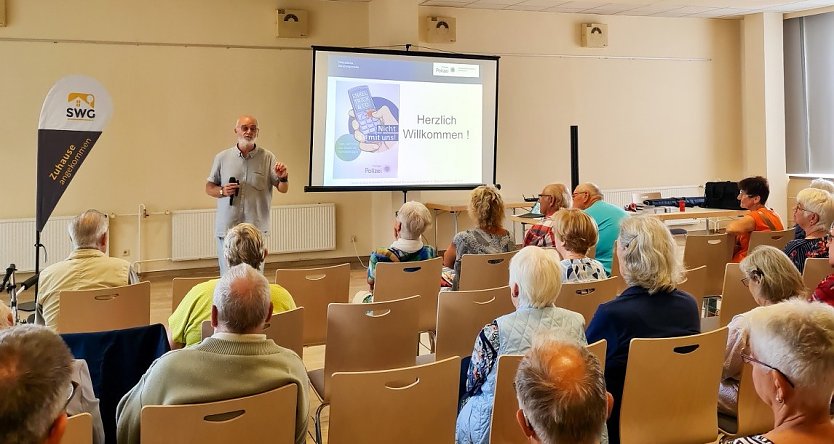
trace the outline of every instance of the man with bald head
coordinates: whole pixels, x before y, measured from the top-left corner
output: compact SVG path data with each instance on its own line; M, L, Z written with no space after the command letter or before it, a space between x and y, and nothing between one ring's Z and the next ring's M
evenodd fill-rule
M584 347L577 344L552 340L536 341L522 360L515 378L515 386L520 408L517 412L517 420L523 432L531 443L555 444L560 443L583 444L596 444L607 442L605 423L613 405L613 397L606 390L602 369L599 360Z
M571 196L566 186L560 183L554 183L545 186L538 198L539 198L539 210L543 216L541 222L535 224L525 233L524 246L554 247L555 241L553 230L552 231L553 222L551 218L560 208L571 208Z
M273 309L268 281L259 271L244 263L231 267L219 281L215 289L211 311L211 323L216 331L212 336L193 346L167 353L154 362L136 385L120 401L116 411L118 444L139 444L141 411L145 405L182 405L232 399L262 393L289 384L297 384L297 399L295 440L297 444L305 444L308 419L308 377L303 363L296 353L277 345L262 332L265 323L271 319Z
M266 235L268 234L273 187L283 194L288 191L288 172L285 163L277 162L274 154L256 145L259 130L258 121L252 116L245 115L238 118L235 125L236 144L215 156L204 191L211 197L217 198L216 229L218 259L221 276L229 268L223 254L223 242L226 232L239 223L246 222L253 224Z
M607 274L610 275L613 256L613 245L619 234L620 222L629 215L623 209L603 201L603 196L598 186L592 183L582 183L577 186L573 193L573 206L582 210L592 218L597 225L599 235L596 249L595 258L602 263Z

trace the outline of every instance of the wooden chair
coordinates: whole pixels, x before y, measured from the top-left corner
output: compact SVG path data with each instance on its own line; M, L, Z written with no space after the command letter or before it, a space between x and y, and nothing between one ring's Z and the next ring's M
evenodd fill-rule
M144 406L141 412L141 444L195 443L206 444L217 444L233 442L252 443L273 443L294 444L298 386L294 384L290 384L259 394L228 400L197 404L180 405Z
M631 340L620 413L620 443L625 444L642 444L652 442L706 443L716 441L718 428L716 410L718 399L718 390L727 338L727 327L711 332L688 336L671 338L636 338Z
M725 266L732 258L733 249L735 244L733 236L725 234L699 235L687 235L684 253L684 262L687 268L693 268L707 265L707 275L705 281L705 295L719 295L722 289Z
M381 302L394 300L415 295L421 295L418 319L419 330L433 333L436 329L438 302L437 296L440 290L440 286L442 267L442 258L438 257L429 260L412 262L396 263L377 263L373 298L374 302Z
M585 325L588 326L592 318L600 304L610 301L618 294L617 290L621 285L622 277L612 277L603 280L587 282L572 282L563 284L554 305L562 308L582 314L585 319Z
M319 345L325 343L327 323L327 308L329 303L349 303L350 273L350 263L335 266L304 269L276 269L276 282L287 290L292 296L297 306L305 306L303 323L304 329L304 345Z
M278 313L274 313L270 321L265 326L263 332L268 338L273 340L277 345L291 350L297 353L303 359L303 335L304 307L297 307L296 309ZM202 339L211 336L214 332L210 320L206 320L201 323Z
M61 444L93 444L93 436L92 415L89 413L81 413L69 417L67 421L65 432L61 440Z
M436 359L443 359L453 356L471 356L477 335L485 325L505 314L512 313L515 309L512 303L509 287L506 286L484 290L456 291L439 292L438 301L436 349Z
M217 279L219 277L191 277L189 278L173 278L172 283L172 312L176 310L182 300L189 291L196 285L213 279Z
M389 370L348 373L339 372L334 374L331 381L331 403L328 440L328 444L359 443L394 443L403 444L454 443L458 394L459 358L453 357L429 364Z
M830 266L827 258L806 258L802 275L803 281L807 289L812 292L816 289L820 282L826 278L829 274L834 273L834 269Z
M719 311L720 325L722 327L727 326L734 316L749 311L758 306L748 289L741 281L744 276L738 263L728 263L726 266L725 276L721 299L721 307Z
M773 411L761 399L755 390L752 377L752 366L745 362L739 382L737 418L719 413L718 418L719 430L728 437L736 437L763 434L773 429L774 423Z
M794 239L794 231L792 228L787 230L777 231L755 231L750 234L750 238L748 251L752 252L757 246L764 245L769 245L783 251L788 242Z
M524 444L528 442L516 420L516 413L519 408L514 382L515 377L523 355L516 354L512 355L502 355L498 357L495 393L491 421L490 438L489 442L499 444ZM599 359L601 368L605 368L606 346L606 339L585 346Z
M516 251L493 254L464 254L461 258L460 272L458 290L476 290L494 288L506 286L509 280L509 265L511 258L515 255Z
M330 403L331 384L329 379L337 372L371 371L414 366L419 337L418 318L419 296L413 296L408 298L392 301L363 304L353 304L333 303L329 305L327 319L327 334L323 368L313 370L308 372L311 384L322 404L316 410L315 419L316 442L321 444L321 410Z
M703 302L705 298L705 287L707 276L707 267L703 264L702 266L686 270L685 275L685 280L678 285L676 289L686 292L692 296L698 305L700 312L703 308Z
M95 290L63 291L59 293L59 310L57 327L58 333L74 333L107 331L150 325L150 282L145 281L138 284Z

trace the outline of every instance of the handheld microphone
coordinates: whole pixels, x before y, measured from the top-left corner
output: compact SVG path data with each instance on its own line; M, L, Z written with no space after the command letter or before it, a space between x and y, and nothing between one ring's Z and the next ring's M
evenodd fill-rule
M239 191L239 188L235 190L235 193L229 196L229 201L231 207L233 205L234 197L238 195ZM233 183L238 184L241 182L233 176L229 178L229 183Z
M31 287L37 284L39 278L39 274L35 274L21 284L19 289L18 292L22 292Z

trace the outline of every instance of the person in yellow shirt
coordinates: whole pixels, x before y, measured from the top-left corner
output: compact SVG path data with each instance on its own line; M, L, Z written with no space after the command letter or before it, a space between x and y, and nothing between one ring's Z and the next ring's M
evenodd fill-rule
M188 292L169 318L168 337L172 350L196 344L200 342L202 338L201 326L203 321L210 319L214 291L219 279L213 279L195 286ZM254 225L247 223L242 223L231 228L225 236L224 245L224 255L230 267L244 263L258 270L267 253L265 247L262 233ZM276 284L270 284L270 294L274 312L279 313L296 308L295 302L287 290Z

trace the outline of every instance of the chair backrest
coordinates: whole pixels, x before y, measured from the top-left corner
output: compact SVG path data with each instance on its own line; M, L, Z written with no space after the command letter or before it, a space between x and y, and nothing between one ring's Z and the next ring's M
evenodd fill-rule
M574 282L564 283L555 302L556 306L582 314L585 319L585 326L589 324L599 305L614 299L618 293L618 289L622 284L622 278L618 276L602 280L586 282Z
M658 442L715 442L718 430L716 408L718 401L718 391L727 337L727 327L706 333L672 338L636 338L631 340L621 405L620 422L620 443L627 444Z
M349 302L350 274L350 264L335 265L337 266L303 269L276 269L276 282L287 290L292 296L297 306L304 306L304 345L319 345L325 343L327 324L327 307L330 302L345 303Z
M331 303L328 308L328 323L324 362L324 399L329 399L330 387L329 380L334 372L347 372L381 370L412 366L415 364L419 338L418 319L419 295L399 300L361 304Z
M820 282L826 278L829 274L834 273L834 269L830 266L827 258L806 258L802 275L803 281L807 289L812 292L816 289Z
M464 254L461 258L460 272L458 290L474 290L495 288L507 285L509 278L509 265L511 258L515 255L516 251L491 254Z
M58 333L74 333L108 331L150 325L150 282L145 281L137 284L103 289L71 291L63 291L59 293L59 310L57 327Z
M499 444L523 444L528 442L516 420L516 413L519 408L514 382L517 371L523 356L518 354L502 355L498 357L495 393L493 404L489 442ZM586 346L600 361L600 365L604 370L606 351L606 340L601 340Z
M792 228L780 231L755 231L750 234L750 237L748 251L753 251L755 247L762 245L769 245L783 251L789 241L794 239L794 231Z
M217 279L217 277L190 277L186 278L173 278L172 283L172 311L175 311L186 294L196 285L213 279Z
M455 438L455 424L457 408L460 361L457 356L424 365L389 370L346 373L340 372L333 375L329 423L328 444L356 443L397 443L402 444L453 443Z
M476 337L484 326L502 315L513 312L515 308L511 301L511 296L508 285L494 289L461 291L450 291L440 292L438 298L436 345L436 359L442 359L453 356L471 356Z
M721 298L721 304L719 312L720 324L721 327L727 326L734 316L749 311L758 306L747 287L740 281L744 276L738 263L727 263L726 267L724 283Z
M418 319L418 324L421 331L435 331L437 315L437 296L440 290L442 266L442 258L438 257L429 260L410 262L394 263L381 262L377 264L373 294L373 300L380 302L394 300L415 295L421 295Z
M687 235L684 253L684 263L687 268L694 268L703 265L707 265L707 274L705 282L705 295L719 295L722 289L725 266L732 258L733 249L735 244L734 239L730 234L700 235Z
M752 376L752 366L746 362L743 367L741 378L739 384L737 403L738 408L737 413L737 427L735 436L747 436L765 433L773 429L774 425L774 418L772 409L762 401L755 389Z
M92 415L89 413L81 413L69 417L67 423L64 435L61 440L61 444L93 444Z
M703 265L698 267L686 270L685 275L685 280L678 285L677 288L682 291L686 292L694 298L700 310L703 308L703 300L705 296L705 288L707 276L707 267Z
M291 444L295 443L295 427L298 387L293 383L259 394L228 400L199 404L155 406L151 405L143 407L141 413L141 444L193 443L216 444L235 442L251 443L260 442Z
M273 340L277 345L291 350L297 353L303 359L303 316L304 307L298 307L292 310L273 314L271 320L265 326L263 332L268 338ZM201 330L203 339L212 335L214 331L210 320L204 320L201 325Z

